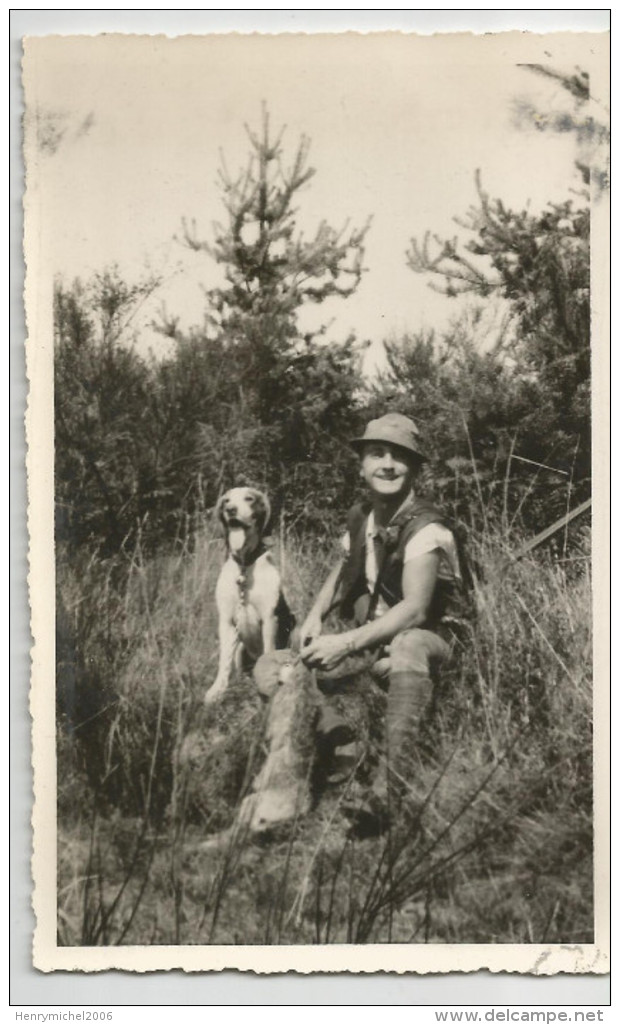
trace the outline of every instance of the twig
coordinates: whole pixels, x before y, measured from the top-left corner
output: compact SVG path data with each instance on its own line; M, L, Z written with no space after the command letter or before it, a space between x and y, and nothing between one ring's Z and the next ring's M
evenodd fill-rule
M565 515L524 544L517 552L511 555L505 566L509 565L513 562L518 560L541 544L590 508L593 500L590 497L573 510Z

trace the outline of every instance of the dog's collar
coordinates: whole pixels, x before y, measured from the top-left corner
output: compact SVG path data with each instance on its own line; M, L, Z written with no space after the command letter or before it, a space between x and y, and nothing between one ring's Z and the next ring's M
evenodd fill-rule
M230 552L231 556L236 563L238 564L242 571L244 571L253 565L261 555L265 554L267 548L262 541L252 552L246 554L242 549L240 552Z

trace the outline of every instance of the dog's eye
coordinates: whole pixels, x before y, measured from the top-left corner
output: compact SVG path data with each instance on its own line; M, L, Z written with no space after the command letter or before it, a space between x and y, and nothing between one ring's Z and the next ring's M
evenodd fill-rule
M248 504L254 504L255 500L255 496L251 495L249 495L248 494L247 499Z

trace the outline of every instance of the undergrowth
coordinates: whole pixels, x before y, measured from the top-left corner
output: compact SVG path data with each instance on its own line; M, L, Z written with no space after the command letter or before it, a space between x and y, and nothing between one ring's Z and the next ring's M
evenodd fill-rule
M390 942L481 943L585 943L593 940L592 845L592 723L591 600L585 534L573 563L539 551L515 563L501 531L489 528L470 543L486 575L476 583L476 615L438 686L434 713L422 742L414 784L420 808L413 826L396 821L384 837L362 840L350 836L341 805L354 783L323 791L312 813L285 829L257 839L233 832L219 846L208 841L230 825L263 756L264 708L249 677L239 678L219 706L205 710L201 698L215 675L217 651L214 588L224 549L208 532L167 556L143 559L139 547L131 554L72 566L58 560L58 935L60 944L343 943ZM301 620L333 558L333 542L302 540L282 535L278 551L289 601Z

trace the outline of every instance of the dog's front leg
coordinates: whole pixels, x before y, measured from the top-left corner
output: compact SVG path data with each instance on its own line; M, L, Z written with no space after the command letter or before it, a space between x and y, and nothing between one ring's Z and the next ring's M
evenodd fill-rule
M273 652L276 648L278 629L278 621L275 613L265 615L261 627L263 646L263 651L266 653Z
M210 704L219 698L229 685L235 664L237 651L239 643L236 626L231 620L220 621L219 630L219 662L217 675L212 685L205 694L205 704Z

